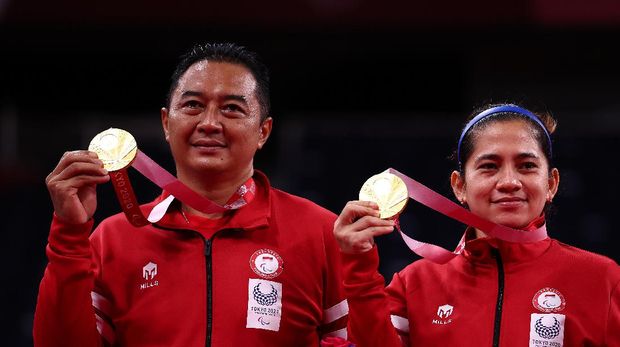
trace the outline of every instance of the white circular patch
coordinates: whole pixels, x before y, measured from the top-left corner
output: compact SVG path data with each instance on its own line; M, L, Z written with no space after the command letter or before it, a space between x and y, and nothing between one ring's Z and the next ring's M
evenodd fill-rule
M276 277L282 273L283 269L283 261L279 254L272 250L268 249L260 249L253 253L250 259L250 266L255 273L261 277L271 279Z
M261 273L265 274L270 275L274 273L278 270L279 266L279 262L277 258L268 253L263 253L258 255L254 262L255 266Z
M532 301L533 306L539 310L543 312L558 312L563 310L566 304L566 302L562 294L556 289L547 287L540 290L536 293Z

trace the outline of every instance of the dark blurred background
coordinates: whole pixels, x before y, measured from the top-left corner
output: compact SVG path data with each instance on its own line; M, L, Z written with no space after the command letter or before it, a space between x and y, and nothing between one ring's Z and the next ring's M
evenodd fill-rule
M174 169L160 126L159 114L177 57L195 42L233 40L258 52L271 69L274 130L270 143L259 155L255 166L268 174L275 186L309 198L337 213L356 193L366 178L392 166L447 196L451 196L448 179L454 164L448 159L465 116L475 107L489 101L519 100L535 110L551 110L559 120L554 154L562 176L560 194L555 200L555 214L549 222L551 235L563 241L619 260L618 238L613 229L619 180L620 112L620 3L614 0L441 1L368 0L230 1L132 1L77 1L0 0L0 188L3 204L0 283L2 346L29 346L38 284L46 263L44 251L52 209L43 180L66 150L86 148L93 135L113 125L133 132L142 150L168 169ZM419 239L453 248L464 227L411 201L401 220L405 230ZM396 234L381 238L382 272L388 277L414 259ZM109 184L101 187L97 221L120 210ZM141 202L157 196L158 188L134 172L132 177Z

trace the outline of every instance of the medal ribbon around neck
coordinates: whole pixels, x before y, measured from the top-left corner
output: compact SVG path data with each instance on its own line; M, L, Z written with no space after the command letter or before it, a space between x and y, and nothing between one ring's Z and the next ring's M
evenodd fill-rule
M256 188L255 181L251 178L238 188L224 206L218 204L200 195L192 190L138 149L135 139L130 133L121 129L111 128L96 135L91 142L88 149L98 154L99 158L104 163L104 167L109 173L116 195L129 222L136 227L144 226L158 221L164 215L162 211L155 213L156 218L146 218L140 208L127 173L127 168L131 166L152 182L185 204L205 214L220 213L240 208L251 202L255 196Z
M377 181L376 177L384 175L388 177L393 174L406 186L406 196L424 205L453 219L482 231L491 237L506 241L519 243L540 241L548 237L545 224L536 230L528 231L518 230L497 224L478 216L447 198L418 182L392 168L380 174L373 176L365 183L360 192L360 199L365 201L369 194L364 194L373 183ZM407 246L415 253L438 264L444 264L460 254L464 250L465 242L464 234L453 252L436 245L415 240L402 232L398 218L399 213L404 209L407 198L402 198L404 192L388 194L397 198L391 202L378 200L370 196L371 200L377 202L381 210L398 206L397 210L387 215L381 214L381 218L394 218L396 227ZM393 183L392 188L402 189L398 183ZM397 182L395 178L386 178L394 182Z

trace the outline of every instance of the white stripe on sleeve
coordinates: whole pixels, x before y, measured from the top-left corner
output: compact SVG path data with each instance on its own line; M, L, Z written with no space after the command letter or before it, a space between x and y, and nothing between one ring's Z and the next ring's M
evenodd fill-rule
M99 333L110 345L114 345L115 339L115 333L113 329L107 321L99 316L100 315L96 314L96 323L97 329Z
M328 324L333 322L347 315L348 315L349 309L347 300L345 299L339 303L329 308L324 311L324 315L323 324Z
M326 336L339 337L345 339L346 341L348 337L347 328L344 328L337 330L324 334L324 336Z
M110 317L111 317L112 307L112 305L110 301L102 295L94 291L91 291L91 293L92 305L98 310L102 312L105 316Z

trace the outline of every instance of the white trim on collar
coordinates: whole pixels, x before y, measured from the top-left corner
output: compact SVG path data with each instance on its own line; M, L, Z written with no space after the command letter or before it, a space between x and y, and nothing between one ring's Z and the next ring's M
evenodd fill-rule
M161 220L167 211L172 202L175 198L173 195L169 195L166 199L163 200L154 207L149 214L147 218L148 222L155 223Z

